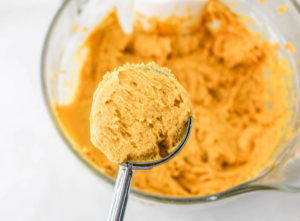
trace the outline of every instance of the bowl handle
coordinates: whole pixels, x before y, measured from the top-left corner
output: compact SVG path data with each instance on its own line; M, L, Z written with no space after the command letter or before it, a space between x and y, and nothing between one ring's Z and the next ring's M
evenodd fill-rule
M267 186L271 188L287 192L300 192L300 146L299 137L296 137L294 141L290 146L290 150L285 153L285 156L282 157L282 160L274 165L274 169L266 175L263 179L256 182L262 185Z

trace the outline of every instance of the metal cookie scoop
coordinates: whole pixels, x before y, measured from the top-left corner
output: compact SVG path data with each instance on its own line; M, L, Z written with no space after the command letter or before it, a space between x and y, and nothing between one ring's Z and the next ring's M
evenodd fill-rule
M192 116L188 120L186 127L186 132L182 140L176 149L168 155L162 159L151 162L139 163L131 162L127 162L120 165L117 179L115 183L113 198L109 214L108 221L119 221L123 220L127 202L129 189L130 189L132 177L135 170L149 170L156 166L163 164L171 159L182 149L186 142L188 138L191 131L192 125Z
M120 164L119 170L117 178L114 189L113 198L109 214L108 221L119 221L123 220L124 215L127 203L128 195L131 184L133 174L135 170L149 170L156 166L163 164L171 159L182 149L186 142L188 138L191 131L192 123L192 117L190 117L186 124L186 131L181 141L176 149L165 157L159 160L154 161L150 162L140 163L132 162L128 162ZM169 76L168 74L158 69L150 67L143 67L143 65L140 69L153 70L162 74Z

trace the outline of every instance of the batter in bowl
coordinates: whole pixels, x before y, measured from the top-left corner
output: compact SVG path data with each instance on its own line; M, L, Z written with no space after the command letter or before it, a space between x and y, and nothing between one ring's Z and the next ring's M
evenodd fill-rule
M117 166L106 158L104 154L90 142L90 131L89 118L94 92L103 75L128 62L133 63L146 63L154 61L160 66L168 67L191 96L194 120L192 131L188 142L181 152L172 160L149 171L137 171L133 180L133 187L154 194L185 197L206 195L222 191L247 181L255 176L263 169L288 129L291 113L288 109L287 92L291 74L289 64L286 60L277 58L277 45L273 45L265 40L258 34L251 33L234 13L225 5L217 0L209 0L203 10L198 23L187 33L180 33L176 25L172 20L160 21L153 19L148 31L143 30L140 24L136 23L133 31L130 35L123 32L116 13L112 11L91 33L82 47L87 51L87 56L83 64L76 93L72 101L66 105L56 105L56 113L61 125L72 142L74 147L85 159L102 172L112 177L116 177L118 170Z
M135 162L151 162L162 159L175 150L185 134L187 122L192 115L192 105L188 94L167 68L162 68L153 63L145 65L143 64L125 64L112 72L108 72L103 78L95 92L92 106L90 120L91 130L91 141L97 147L112 161L116 163Z

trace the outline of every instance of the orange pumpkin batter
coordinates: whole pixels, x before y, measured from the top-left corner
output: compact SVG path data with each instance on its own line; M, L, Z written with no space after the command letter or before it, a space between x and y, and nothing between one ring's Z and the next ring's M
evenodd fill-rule
M90 123L91 142L102 151L106 155L108 159L116 163L135 162L151 162L162 159L174 151L182 140L185 134L188 120L192 117L192 106L191 101L187 92L179 83L169 69L157 66L155 63L143 64L129 64L127 63L112 72L106 73L96 90L93 97L93 103L91 108Z
M76 93L72 101L66 105L56 106L57 116L65 132L72 141L76 150L89 162L101 171L109 176L116 177L118 169L116 165L108 160L90 141L89 120L90 111L94 92L99 82L104 74L127 62L134 63L147 63L153 61L159 65L168 67L190 94L194 109L194 121L191 135L186 146L175 158L165 164L148 171L137 171L133 180L133 187L150 193L173 196L194 196L212 194L240 184L256 176L264 167L286 131L290 118L290 114L287 110L287 90L283 79L285 75L289 75L290 71L288 63L279 59L275 47L270 44L259 35L250 33L233 12L225 5L216 0L209 0L202 12L199 22L189 34L181 34L174 24L156 21L152 23L149 31L145 31L136 23L133 33L128 35L123 32L115 12L110 13L93 31L88 37L83 47L88 50L79 78L79 82Z

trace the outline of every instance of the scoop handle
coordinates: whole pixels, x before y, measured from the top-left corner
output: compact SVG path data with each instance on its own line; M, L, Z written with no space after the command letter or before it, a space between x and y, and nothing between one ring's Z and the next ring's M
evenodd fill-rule
M128 198L128 194L130 189L132 178L134 171L130 165L126 166L120 165L117 179L115 185L114 190L113 197L109 214L107 221L122 221L123 219L126 208Z

